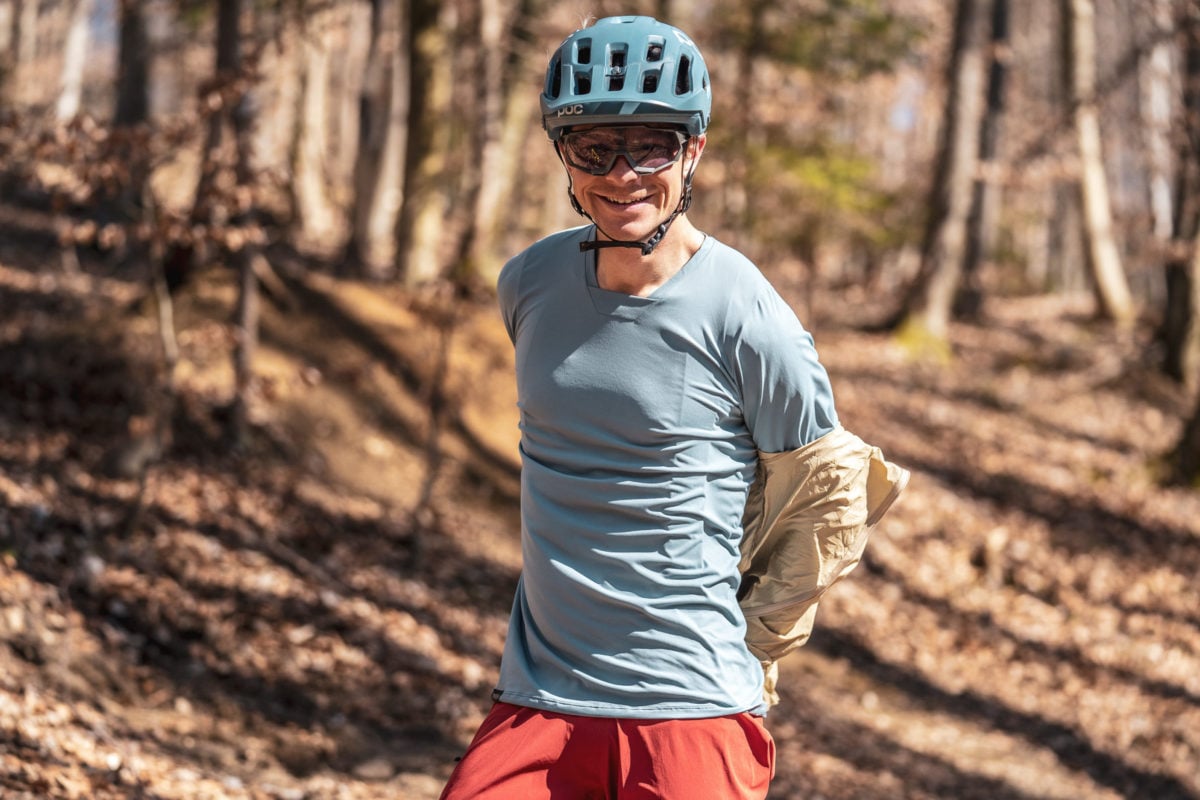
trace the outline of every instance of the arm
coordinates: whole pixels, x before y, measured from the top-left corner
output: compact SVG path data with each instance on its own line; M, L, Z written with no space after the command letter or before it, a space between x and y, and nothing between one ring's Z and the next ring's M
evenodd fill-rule
M828 589L852 571L861 558L870 532L907 484L910 472L883 459L882 452L841 427L800 448L786 452L760 453L759 467L745 508L739 599L747 624L747 646L765 666L767 704L776 703L777 660L806 643L814 625L818 602Z

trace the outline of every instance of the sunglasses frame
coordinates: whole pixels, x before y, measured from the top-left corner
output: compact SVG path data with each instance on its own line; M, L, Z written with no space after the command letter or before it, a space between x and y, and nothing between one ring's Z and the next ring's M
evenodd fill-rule
M675 135L679 144L678 153L671 161L656 167L646 167L638 164L632 154L624 147L611 149L608 161L602 167L590 167L576 163L571 157L567 142L571 137L592 132L591 130L566 132L556 143L564 163L571 167L595 176L607 175L612 169L619 158L624 157L636 174L643 175L652 175L667 169L680 161L685 154L690 136L683 131L673 128L650 128ZM613 126L620 128L632 128L645 126Z

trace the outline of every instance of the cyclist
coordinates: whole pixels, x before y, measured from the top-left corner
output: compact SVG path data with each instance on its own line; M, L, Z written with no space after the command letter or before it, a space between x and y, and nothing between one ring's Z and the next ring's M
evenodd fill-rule
M688 217L693 178L704 151L711 110L709 74L696 44L676 27L641 16L605 18L568 36L550 59L541 99L543 125L567 173L570 202L590 223L552 234L509 260L498 281L499 304L515 349L521 432L523 564L492 709L441 795L444 800L618 798L763 799L774 771L774 743L763 722L772 695L763 674L771 659L753 651L738 597L746 567L770 560L745 551L743 519L762 453L788 454L827 440L840 429L829 380L810 335L750 260L697 228ZM772 584L761 569L754 586Z

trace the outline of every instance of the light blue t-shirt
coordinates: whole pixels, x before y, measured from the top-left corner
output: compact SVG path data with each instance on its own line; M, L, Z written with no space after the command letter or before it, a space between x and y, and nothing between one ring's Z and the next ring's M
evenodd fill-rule
M752 262L709 236L691 261L647 299L602 289L597 285L594 253L580 253L578 245L595 234L591 225L548 236L505 265L498 286L501 310L515 349L521 434L523 572L517 588L496 696L507 702L573 714L638 718L701 718L762 709L762 667L744 644L745 623L736 599L742 512L759 450L775 452L797 448L832 430L837 423L830 384L808 333Z

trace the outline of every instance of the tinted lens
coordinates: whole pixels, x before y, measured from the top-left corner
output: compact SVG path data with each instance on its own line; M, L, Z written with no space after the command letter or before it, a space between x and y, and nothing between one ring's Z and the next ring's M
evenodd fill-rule
M632 156L635 166L650 170L657 171L675 162L681 156L684 140L681 135L673 131L646 131L650 136L644 136L640 133L627 139L626 144L626 152Z
M682 133L672 130L635 127L631 128L603 128L564 135L560 141L564 158L569 165L596 175L608 174L617 157L625 156L639 174L649 174L659 171L673 164L681 157L686 138Z
M573 133L563 136L561 140L562 151L566 160L570 165L594 174L605 174L611 166L623 146L623 140L608 131L589 131L580 133Z

